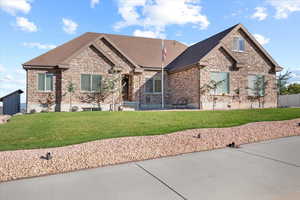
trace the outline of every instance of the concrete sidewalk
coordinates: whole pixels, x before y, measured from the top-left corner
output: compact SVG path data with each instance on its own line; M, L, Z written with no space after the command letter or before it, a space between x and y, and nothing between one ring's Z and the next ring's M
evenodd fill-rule
M203 199L208 200L236 200L251 200L255 199L262 200L296 200L300 199L300 137L292 137L260 143L245 145L238 149L226 149L204 152L194 153L178 156L101 168L87 170L57 175L14 181L0 184L0 200L82 200L102 199L105 200L145 200L149 199L162 200L184 199L195 200Z

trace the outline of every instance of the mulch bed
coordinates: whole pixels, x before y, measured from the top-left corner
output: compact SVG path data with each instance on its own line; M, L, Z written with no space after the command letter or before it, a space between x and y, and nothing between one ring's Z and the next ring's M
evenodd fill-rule
M121 138L100 140L81 144L56 148L27 150L8 151L0 152L0 182L13 180L22 178L46 175L72 171L82 169L99 167L129 162L177 155L187 153L223 148L227 145L233 142L238 145L268 140L277 138L300 135L300 126L298 126L300 119L294 119L294 120L252 123L236 127L226 128L217 128L197 129L182 131L164 135L152 136L127 137ZM50 151L53 158L49 160L42 159L40 158Z

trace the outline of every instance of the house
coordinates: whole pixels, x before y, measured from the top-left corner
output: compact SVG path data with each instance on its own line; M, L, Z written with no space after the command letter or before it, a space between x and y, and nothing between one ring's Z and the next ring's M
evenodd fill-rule
M9 94L8 94L5 96L0 98L0 102L3 102L2 114L7 115L13 115L21 112L20 103L20 95L24 92L21 90L17 90L13 92Z
M70 111L70 105L75 106L81 111L95 107L95 102L82 101L84 98L98 91L101 86L102 80L110 76L109 71L114 68L119 69L120 83L123 87L120 91L107 97L101 104L102 110L109 110L113 98L116 104L135 109L150 109L161 108L162 100L162 70L161 65L162 61L161 40L157 39L98 33L86 33L44 54L25 63L23 67L27 73L27 111L35 110L39 112L45 108L42 102L51 94L53 98L53 110L60 111ZM277 106L276 72L283 70L276 62L246 29L242 24L238 24L189 47L177 41L171 40L164 41L167 52L164 69L164 106L168 108L175 108L182 107L208 110L213 109L231 109L261 107L269 108ZM74 84L75 90L73 94L68 94L67 89L70 82ZM262 80L258 95L253 91L259 80ZM255 101L255 96L259 96L259 102ZM212 90L211 83L215 86Z

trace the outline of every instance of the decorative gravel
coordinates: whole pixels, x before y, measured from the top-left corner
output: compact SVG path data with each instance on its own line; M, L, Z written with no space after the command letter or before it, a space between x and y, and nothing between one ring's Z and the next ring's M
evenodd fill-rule
M283 137L300 135L300 128L298 125L300 119L286 121L260 122L248 124L236 127L226 128L217 128L197 129L182 131L164 135L152 136L126 137L122 138L101 140L70 146L55 148L27 150L8 151L0 152L0 182L22 178L52 174L71 171L88 168L92 168L122 163L133 161L137 161L194 152L223 148L230 143L243 144L256 142ZM51 160L46 160L39 158L49 152L54 156ZM196 137L200 134L200 138Z

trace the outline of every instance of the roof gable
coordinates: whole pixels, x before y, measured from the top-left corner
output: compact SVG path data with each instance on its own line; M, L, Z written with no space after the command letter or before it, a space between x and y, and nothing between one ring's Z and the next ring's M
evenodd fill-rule
M237 25L234 26L229 28L204 40L197 43L193 45L188 48L180 55L167 66L166 68L171 71L176 70L176 71L182 69L186 68L186 66L192 65L199 62L202 58L208 54L211 50L217 46L222 39L234 29Z
M179 56L172 62L166 68L171 72L179 71L187 68L198 63L210 52L214 49L222 47L221 48L235 60L239 63L239 60L232 54L230 50L227 49L225 45L222 44L222 41L226 39L231 33L237 30L241 29L254 45L256 45L259 50L275 67L276 71L280 71L282 69L277 63L267 52L258 42L246 28L242 24L238 24L234 26L219 33L190 47Z

